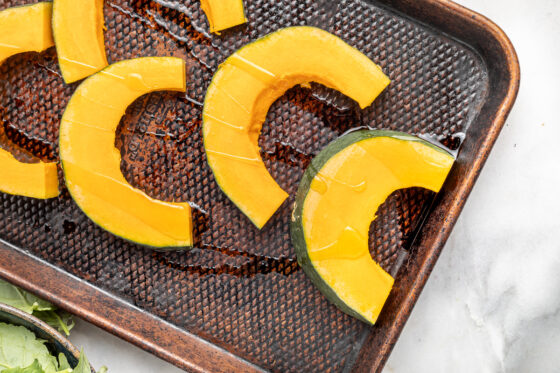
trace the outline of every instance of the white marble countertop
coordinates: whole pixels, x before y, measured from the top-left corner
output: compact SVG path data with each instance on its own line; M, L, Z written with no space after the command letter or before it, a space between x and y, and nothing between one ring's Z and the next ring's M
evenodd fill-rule
M560 372L560 240L555 238L560 229L560 147L558 143L560 136L560 0L459 0L458 2L491 18L507 32L518 52L522 71L522 82L518 100L454 231L384 370L391 373L410 372ZM82 321L77 326L71 338L79 346L84 346L94 366L107 365L112 373L173 373L181 370Z

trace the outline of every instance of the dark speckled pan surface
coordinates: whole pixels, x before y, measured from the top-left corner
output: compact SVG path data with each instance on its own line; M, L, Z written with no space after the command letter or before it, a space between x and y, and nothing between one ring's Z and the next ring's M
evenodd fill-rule
M105 2L106 46L109 61L151 55L184 57L188 65L187 94L156 93L141 97L128 109L117 132L116 147L122 151L122 172L131 184L162 200L190 201L194 208L195 248L181 252L153 252L110 235L88 220L73 202L65 188L58 199L39 201L0 193L0 275L9 280L187 370L208 372L221 371L327 372L380 371L402 329L465 202L514 101L519 85L519 68L514 49L502 31L485 18L446 0L393 0L371 1L347 0L245 0L248 24L223 32L221 36L210 35L198 0L109 0ZM418 188L395 192L378 211L378 218L370 227L371 255L398 280L376 327L369 327L337 310L316 290L298 266L289 235L289 219L298 182L313 156L331 141L351 129L360 127L396 130L430 138L458 152L458 160L441 194L435 196ZM371 107L361 111L353 101L321 86L292 88L271 107L259 141L264 161L274 178L292 195L261 232L221 193L207 164L201 139L201 112L206 88L218 66L236 49L272 31L291 25L314 25L334 33L378 63L393 82ZM60 117L77 84L65 86L60 76L54 48L40 54L30 53L14 56L0 67L0 145L9 146L20 159L58 160L57 137ZM0 0L0 9L30 1Z

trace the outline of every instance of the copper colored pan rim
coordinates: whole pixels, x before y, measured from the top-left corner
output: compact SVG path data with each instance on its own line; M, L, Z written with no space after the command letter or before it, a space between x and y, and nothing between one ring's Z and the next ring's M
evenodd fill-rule
M510 77L507 92L500 104L496 106L496 110L489 134L485 138L479 149L477 156L471 164L461 184L450 202L445 221L439 234L431 241L433 250L428 259L421 265L420 270L416 275L410 291L401 303L396 315L393 317L395 321L386 335L385 343L376 350L371 349L371 344L366 341L357 362L357 371L381 372L409 317L415 304L423 289L452 230L493 147L503 127L517 97L520 84L520 67L518 57L514 47L509 38L501 28L487 17L454 2L445 0L424 0L425 3L442 8L446 8L456 16L475 24L491 34L500 45L506 56L506 63Z
M32 292L38 296L123 339L183 369L198 372L263 372L260 368L196 336L181 330L161 319L143 312L139 309L118 299L112 295L96 288L82 280L67 273L40 259L34 257L0 239L0 255L4 262L0 270L0 277L23 288ZM36 283L43 283L42 287L35 286ZM167 345L162 348L162 342Z
M501 44L508 57L508 65L511 76L506 95L497 109L490 135L485 138L477 157L470 166L468 173L454 197L445 223L440 235L436 239L437 255L438 257L453 228L482 169L498 136L501 131L517 97L520 81L520 68L516 52L510 40L501 28L487 18L479 14L453 2L437 0L427 0L433 3L441 3L461 15L473 18L477 23L491 32ZM424 266L423 273L419 273L413 288L415 291L409 295L408 300L401 308L396 316L397 319L407 319L410 314L411 310L428 278L436 261L432 261L430 266ZM399 332L394 338L398 337Z

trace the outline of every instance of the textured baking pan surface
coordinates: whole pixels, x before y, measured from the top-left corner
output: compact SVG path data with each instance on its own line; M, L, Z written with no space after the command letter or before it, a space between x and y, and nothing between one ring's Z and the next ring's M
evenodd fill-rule
M249 23L216 35L210 34L198 0L109 0L105 2L105 40L109 62L143 56L178 56L187 60L187 94L160 92L143 96L130 106L118 129L115 146L122 152L121 172L132 185L161 200L188 201L193 207L195 246L190 251L156 252L124 241L99 228L79 210L64 187L59 198L45 201L0 194L0 275L187 370L208 371L339 372L381 370L437 258L515 99L520 75L515 52L501 30L481 16L447 1L415 0L360 1L356 0L244 0ZM372 257L397 278L396 285L376 326L372 328L342 313L321 295L298 266L289 233L289 221L297 185L310 160L327 144L351 129L367 127L403 131L433 140L458 153L458 160L440 196L418 188L397 191L381 206L370 229L370 246ZM332 32L370 57L393 81L372 106L362 111L354 101L319 85L292 88L271 107L259 141L263 159L274 178L292 196L260 232L221 192L206 162L201 135L201 115L205 92L217 67L236 49L270 32L292 25L313 25ZM0 68L0 146L8 148L20 159L58 161L57 137L61 115L77 84L63 84L54 49L41 53L25 53L10 58ZM34 1L0 0L0 10Z

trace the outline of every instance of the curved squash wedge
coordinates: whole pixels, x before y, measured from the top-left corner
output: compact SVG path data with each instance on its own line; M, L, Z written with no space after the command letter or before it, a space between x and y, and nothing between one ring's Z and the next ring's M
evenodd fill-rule
M59 194L57 168L55 163L46 163L42 162L32 163L23 163L18 161L7 151L0 149L0 168L2 171L0 175L0 192L34 198L41 199L47 199L57 197Z
M192 245L191 209L188 203L173 203L159 201L132 187L123 176L120 168L121 160L120 152L115 148L115 131L127 107L137 98L150 92L164 90L185 91L186 87L184 60L172 57L148 57L122 61L112 65L85 80L74 93L65 111L61 122L59 143L61 159L67 186L74 200L87 216L103 228L116 235L140 244L157 248L183 247Z
M364 55L334 35L316 28L303 26L287 28L271 34L240 49L225 61L215 75L206 95L203 114L203 128L204 142L207 158L216 180L224 192L249 218L257 227L262 228L287 197L287 193L280 188L268 172L260 156L258 138L270 106L288 89L295 85L313 81L338 90L357 101L362 108L369 106L390 82L378 66Z
M297 253L299 263L312 281L327 298L346 313L370 324L374 324L393 286L394 279L373 260L369 252L368 241L369 228L380 205L396 190L413 187L421 187L439 192L454 162L454 157L445 151L415 137L396 132L384 131L358 131L342 137L325 148L313 161L305 173L299 188L291 224L291 237Z
M2 63L8 58L13 55L25 52L41 52L54 45L51 27L52 3L42 2L37 4L17 7L9 8L0 12L0 63Z
M214 33L218 33L223 30L245 23L246 19L244 12L243 1L241 0L201 0L201 7L208 19L210 27L210 31Z
M52 25L59 63L63 78L66 83L71 83L85 78L108 66L105 50L103 30L104 26L103 0L53 0L53 9Z
M0 64L13 55L30 51L40 52L54 45L50 23L52 8L51 4L45 2L32 5L10 8L0 12ZM18 161L6 150L0 148L0 192L42 199L57 197L59 193L58 185L57 168L56 163L46 163L38 161L34 163L23 163Z

